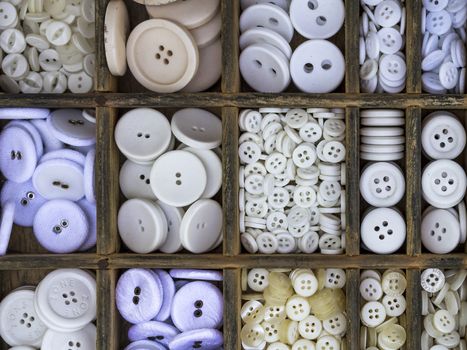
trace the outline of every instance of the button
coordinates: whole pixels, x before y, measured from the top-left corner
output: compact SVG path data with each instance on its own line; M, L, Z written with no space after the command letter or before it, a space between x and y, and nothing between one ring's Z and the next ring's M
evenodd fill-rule
M180 228L181 222L185 212L182 208L177 208L166 204L158 200L157 203L160 207L164 213L166 217L168 226L168 231L167 238L163 244L159 248L161 252L166 253L174 253L179 251L183 248L180 239Z
M215 248L219 239L223 232L223 219L222 208L216 201L208 199L201 199L193 204L186 212L182 220L180 228L180 237L183 247L193 253L204 253Z
M84 167L84 190L86 199L91 203L95 203L94 178L95 150L90 150L86 155Z
M466 136L465 129L454 114L446 111L432 113L423 121L422 138L422 144L424 152L432 159L454 159L461 154L465 146L466 140Z
M0 36L0 46L5 53L10 54L14 53L18 54L23 52L26 48L26 44L24 35L20 30L10 28L3 31Z
M155 318L161 309L163 296L162 285L158 276L149 270L141 269L133 269L125 271L117 282L116 291L116 305L122 317L129 322L133 324L137 324L149 321Z
M169 324L163 322L155 321L148 321L131 326L128 332L128 339L133 342L149 339L156 339L158 344L159 343L167 347L174 337L180 333L175 327Z
M406 308L406 302L405 297L401 295L393 296L385 295L382 301L383 305L384 305L386 310L387 316L392 317L398 317L400 316L405 312Z
M221 31L222 20L221 15L221 11L217 11L214 17L204 24L195 28L190 31L199 49L209 46L219 38ZM199 1L195 7L199 10ZM179 18L176 19L179 20ZM199 61L202 62L202 60Z
M112 75L117 76L123 76L125 73L127 68L126 57L126 50L125 45L129 30L129 15L125 3L120 1L110 1L107 6L105 20L104 42L107 65Z
M345 60L339 48L332 43L324 40L311 40L303 43L295 50L291 58L290 65L291 77L298 88L304 92L311 93L326 93L335 90L341 83L344 77L345 71Z
M159 248L166 240L168 233L168 226L166 216L160 207L156 204L148 200L138 199L130 199L120 207L118 215L118 226L120 237L128 248L132 251L141 254L149 253Z
M4 73L12 79L19 80L25 77L29 71L29 67L26 57L21 54L8 54L3 58L2 65L2 69Z
M70 149L63 148L58 150L52 151L47 153L42 156L39 163L42 163L50 160L57 159L65 159L73 162L79 164L77 165L83 166L85 165L86 157L81 153L77 151Z
M205 328L218 328L222 325L223 319L223 296L220 290L212 284L207 282L197 281L188 283L176 292L173 302L171 314L172 320L174 324L180 331L184 332L196 329Z
M340 342L334 337L329 335L325 335L325 336L319 338L317 342L316 341L316 346L318 349L327 350L340 350L341 348Z
M453 316L449 314L449 312L445 310L439 310L434 314L433 319L433 324L436 329L444 334L452 332L455 328L456 327L455 322L455 320Z
M13 227L15 205L11 200L2 205L2 213L0 227L0 256L4 256L6 253L10 239Z
M128 39L127 46L127 55L128 65L133 75L143 86L152 91L163 93L175 92L180 90L184 87L192 80L196 73L199 65L199 55L198 50L193 38L187 30L170 21L162 19L154 19L143 22L133 29ZM152 53L147 51L147 47L153 47ZM153 38L158 38L155 43Z
M276 32L286 39L288 43L291 41L294 33L294 28L286 11L279 7L268 3L256 4L245 9L240 16L240 29L242 33L254 27L264 27L272 30Z
M364 300L369 301L376 301L380 300L383 295L381 284L379 281L373 278L366 278L361 281L360 286L360 293Z
M30 290L15 290L4 298L0 304L0 319L2 320L0 328L0 334L2 338L8 345L13 346L28 345L38 347L41 345L43 336L47 329L45 325L42 323L34 309L33 301L34 299L34 291Z
M382 162L372 163L365 168L360 179L360 190L363 197L369 204L378 207L389 207L397 204L403 197L405 193L405 178L400 168L396 165L392 163Z
M303 297L296 295L294 295L287 300L286 307L286 311L287 317L291 320L296 321L300 321L305 319L310 313L310 306L307 300Z
M96 318L96 282L94 277L90 273L83 270L75 269L59 269L48 274L39 284L36 289L34 304L37 313L39 317L46 325L50 329L57 332L72 332L81 329Z
M257 91L262 92L276 93L284 91L290 83L290 77L289 64L286 55L279 49L268 43L260 42L251 45L245 48L240 55L240 70L243 77L250 87Z
M173 115L171 123L171 128L174 135L179 141L193 148L208 149L212 149L217 147L221 144L222 132L222 124L219 118L206 110L194 108L186 108L178 111Z
M453 161L444 159L432 162L424 168L422 179L423 198L430 204L439 208L448 208L454 206L459 203L464 196L466 188L466 176L464 171L460 165Z
M346 275L344 270L342 269L326 269L325 286L326 288L330 288L333 289L337 288L342 289L345 285L346 279Z
M91 91L93 87L93 81L91 77L84 72L79 72L81 73L71 74L68 78L68 89L73 93L86 93Z
M88 234L83 244L79 247L79 251L86 251L96 246L97 238L97 226L96 209L96 205L87 201L86 199L83 199L77 203L85 213L88 221L89 227Z
M383 27L391 27L397 24L401 19L402 12L401 7L398 2L391 0L384 0L376 6L375 11L375 19L378 24Z
M95 345L97 340L97 336L96 327L92 324L88 324L83 329L72 332L63 333L55 331L50 329L45 333L41 347L40 349L49 350L66 347L70 348L73 350L77 349L84 348L92 349Z
M33 227L34 233L36 238L43 247L49 251L55 253L70 253L75 251L80 248L85 241L88 235L90 229L87 217L83 210L76 204L70 201L64 200L51 200L42 205L34 218Z
M75 109L59 109L50 114L47 120L48 125L55 137L63 142L73 146L89 146L95 144L96 140L95 132L96 128L95 124L91 123L82 116L81 110Z
M120 188L123 194L127 199L140 198L153 200L157 199L150 186L150 172L153 165L147 165L135 163L127 159L120 170L120 174L119 178Z
M223 277L222 273L216 270L209 270L187 269L171 269L169 272L171 276L175 279L199 280L210 281L222 281Z
M44 92L51 93L64 93L67 88L67 79L65 75L63 73L59 72L47 72L43 77L43 88Z
M335 316L327 319L323 321L323 326L325 331L332 335L337 336L339 336L346 333L347 327L347 321L346 317L343 313L339 313Z
M321 321L316 317L312 315L311 315L306 317L306 318L299 322L298 330L300 335L301 336L306 339L310 340L314 340L318 338L322 332L323 327Z
M248 273L248 287L254 291L258 292L262 292L269 284L269 274L268 270L261 268L254 268L256 269L251 269Z
M264 316L265 310L263 304L257 301L251 300L253 301L249 301L242 306L241 311L241 316L242 320L244 323L253 324L258 324L262 322L264 318Z
M289 60L292 54L292 50L290 44L285 40L283 36L273 30L267 28L261 27L256 27L247 30L240 35L239 41L240 49L243 50L250 46L254 44L261 43L268 43L279 49Z
M383 291L386 295L392 296L396 296L401 295L405 292L407 286L407 282L405 277L402 271L392 270L387 270L383 275L382 281L382 285Z
M430 268L423 271L421 275L421 285L424 290L430 293L436 293L441 290L445 283L445 277L442 271L438 269L434 268Z
M52 44L56 46L62 46L66 44L70 41L72 35L71 30L67 23L60 21L53 21L48 24L46 31L46 36L48 41Z
M0 135L0 149L3 151L0 157L0 169L5 177L10 180L16 182L24 182L31 178L37 163L37 153L33 139L30 133L23 128L11 126L11 127L4 129Z
M221 332L215 329L199 329L181 333L175 337L169 344L169 348L175 350L182 350L191 348L196 349L207 349L218 348L222 347L223 343L223 336Z
M393 324L390 325L379 333L378 338L378 342L380 346L392 349L398 349L402 347L405 343L406 339L406 332L404 328L399 325Z
M458 220L451 213L446 210L440 209L435 209L423 216L422 223L422 242L424 247L433 253L440 254L445 254L451 252L458 246L460 239L460 225Z
M124 350L164 350L165 346L155 341L145 340L139 340L141 341L136 341L130 344L126 347L125 346Z
M361 310L361 319L362 323L368 327L376 327L383 323L386 317L386 312L383 304L379 302L375 301L372 301L365 303Z
M326 39L335 35L342 27L344 22L345 12L344 2L340 0L325 1L321 0L312 1L302 0L298 1L296 0L291 2L290 11L290 17L294 27L301 35L308 39Z

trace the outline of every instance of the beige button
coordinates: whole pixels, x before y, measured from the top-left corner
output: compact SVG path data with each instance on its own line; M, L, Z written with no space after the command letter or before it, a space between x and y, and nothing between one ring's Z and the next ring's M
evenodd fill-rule
M152 18L161 18L177 22L189 29L197 28L209 22L216 14L221 0L186 0L184 1L177 1L170 4L159 6L147 6L147 11Z
M222 22L221 15L221 11L218 11L216 15L207 23L199 27L195 28L190 31L194 38L197 45L200 49L207 46L211 44L218 39L220 35Z
M152 91L163 93L169 93L178 91L187 85L196 74L199 64L199 56L198 49L191 34L185 29L175 23L161 19L153 19L141 23L133 30L129 37L127 44L127 58L129 67L134 76L143 86Z
M171 3L176 1L178 0L133 0L136 2L141 4L152 5L163 5Z
M129 18L127 9L125 3L121 1L114 0L109 2L106 11L104 29L104 42L107 65L111 74L115 76L123 76L126 72L127 67L126 60L126 40L129 30Z

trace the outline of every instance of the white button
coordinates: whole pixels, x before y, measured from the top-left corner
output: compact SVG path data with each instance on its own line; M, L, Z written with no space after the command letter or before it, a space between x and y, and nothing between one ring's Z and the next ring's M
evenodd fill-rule
M244 32L240 35L239 41L240 49L243 50L249 46L254 44L261 43L269 43L277 48L282 51L289 60L292 54L292 50L290 44L281 35L274 31L270 29L262 27L255 27L257 28L252 28Z
M383 293L381 285L379 281L373 278L366 278L361 281L360 286L360 293L363 298L367 301L376 301L380 300L383 295Z
M291 0L241 0L240 2L242 10L259 3L271 3L276 5L287 11L289 7L290 1Z
M263 254L272 254L276 251L278 244L276 237L272 234L268 232L262 232L256 239L257 245L258 243L259 252Z
M375 301L372 301L365 303L361 310L361 317L362 323L369 327L376 327L385 321L386 313L384 305L379 302Z
M258 324L262 322L264 318L265 309L264 308L263 304L257 301L253 300L246 302L242 307L240 312L241 316L243 322L251 324Z
M450 15L446 10L442 10L438 12L431 12L427 14L426 21L426 28L430 33L438 35L442 35L448 32L452 24L452 20Z
M445 283L445 277L442 271L438 269L434 268L429 268L431 269L426 269L422 272L421 277L421 285L424 290L430 293L436 293L441 290Z
M51 93L64 93L67 87L67 79L65 75L63 73L59 72L48 72L43 75L43 88L44 92Z
M318 349L327 350L340 350L341 348L340 342L334 337L332 336L326 335L324 336L319 338L317 342L316 341L316 346Z
M433 324L436 329L444 334L452 332L455 328L456 327L456 323L454 317L450 315L448 311L444 310L439 310L434 314L433 319Z
M394 54L401 50L403 43L403 39L400 33L396 29L392 28L382 28L377 33L379 38L380 44L380 51L385 54Z
M8 76L13 79L18 80L26 76L29 70L29 66L26 58L21 54L8 54L3 58L2 65L2 69L4 73Z
M396 296L391 296L387 295L383 298L382 302L385 307L387 315L387 316L392 317L398 317L402 315L405 311L406 309L406 301L404 296L400 295Z
M35 72L29 72L19 83L20 88L23 93L37 93L41 92L43 85L43 81L42 77L39 73Z
M318 0L314 1L302 0L292 0L290 8L290 17L294 27L300 34L308 39L326 39L331 37L337 33L344 23L345 11L344 2L341 0Z
M286 313L289 319L295 321L301 321L305 319L310 313L310 306L307 300L303 297L296 295L294 295L287 300L286 307Z
M325 287L328 288L334 289L338 288L341 289L345 286L346 280L346 275L344 270L342 269L326 269L325 283Z
M292 79L299 89L304 92L313 93L324 93L333 91L340 85L344 77L345 71L345 60L339 48L330 42L323 40L310 40L297 47L292 56L290 63L290 70Z
M63 333L52 330L48 330L45 335L40 349L47 350L51 350L61 348L71 347L75 347L85 349L90 349L94 348L96 343L97 339L96 327L92 324L87 324L83 329L68 333Z
M138 198L145 198L153 200L157 199L152 190L150 186L150 172L153 165L144 165L135 163L127 159L120 170L120 174L119 179L120 188L123 194L127 199Z
M251 269L248 273L248 287L253 290L257 292L262 292L269 284L269 274L268 270L261 268L254 268L256 269Z
M292 282L295 292L299 295L305 297L309 297L316 293L318 286L318 281L310 269L310 271L305 270L293 278Z
M388 270L383 274L382 283L382 287L383 291L386 295L393 296L401 295L405 292L407 285L407 281L402 271L400 270Z
M66 44L70 41L71 37L71 30L68 24L60 21L53 21L47 26L46 33L47 40L52 44L57 46L61 46Z
M11 3L4 1L5 2L0 2L0 13L2 13L2 16L0 16L0 29L5 29L14 27L18 21L18 17L17 12L15 8Z
M344 314L342 313L338 313L337 315L332 317L325 320L323 320L323 326L325 331L332 335L336 336L340 336L346 332L347 328L347 320Z
M459 243L460 237L460 225L458 220L449 211L442 209L434 209L424 216L422 220L421 237L424 247L433 253L440 254L445 254L454 250Z
M17 53L21 53L25 50L26 46L25 38L23 33L16 29L6 29L1 33L0 38L0 46L6 54Z
M430 204L439 208L448 208L456 205L463 199L466 189L466 175L462 167L454 161L444 159L432 162L424 169L422 177L422 182L423 198Z
M210 45L217 40L221 32L222 19L221 16L221 11L218 11L217 13L210 21L203 25L198 27L191 30L191 34L192 34L196 42L199 49L206 47Z
M287 12L275 5L266 3L268 4L257 4L249 7L243 11L240 17L240 29L242 33L249 29L256 27L264 27L272 30L278 33L282 36L289 42L292 40L294 29Z
M79 72L81 73L71 74L68 78L68 89L73 93L86 93L91 91L94 83L92 78L84 72Z
M363 219L361 227L361 236L363 244L371 251L378 254L389 254L394 252L401 248L405 240L406 234L406 224L400 213L391 208L376 208L367 213Z

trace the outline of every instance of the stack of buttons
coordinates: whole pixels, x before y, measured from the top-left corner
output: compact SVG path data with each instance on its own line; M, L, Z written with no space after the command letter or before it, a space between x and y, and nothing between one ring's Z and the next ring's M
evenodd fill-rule
M324 93L334 91L341 83L345 74L345 62L341 50L327 39L338 33L344 23L345 11L343 0L301 0L261 1L241 0L242 12L240 19L240 47L242 51L240 58L240 71L247 84L256 91L276 93L283 91L289 86L291 79L299 90L304 92L313 93ZM297 47L292 54L290 43L294 35L294 29L303 37L311 40L306 41Z
M467 6L467 2L462 0L423 0L421 30L423 35L422 54L422 59L421 67L423 72L422 77L422 86L424 91L434 94L443 94L450 93L465 94L466 72L466 52Z
M455 114L445 111L438 111L430 114L423 120L422 143L424 154L432 161L424 168L422 178L422 189L423 197L429 205L423 214L422 225L422 243L431 253L444 254L451 252L460 244L465 243L467 235L467 221L466 208L464 200L467 184L465 171L455 160L464 150L466 143L466 133L463 125Z
M73 93L87 93L93 89L93 78L95 70L95 0L73 0L69 1L61 0L27 0L23 1L0 1L0 12L2 16L0 20L0 57L2 74L0 76L0 88L6 93L62 93L68 90Z
M41 281L37 287L31 286L26 286L15 289L0 302L0 336L12 349L21 350L32 350L39 348L43 350L74 349L92 350L96 349L97 334L95 326L92 322L96 319L96 285L95 276L90 272L77 269L62 269L51 272Z
M345 189L345 164L346 150L344 144L345 135L344 110L338 109L329 110L320 108L298 109L262 108L258 110L243 110L239 117L239 125L242 132L239 141L239 156L241 164L239 178L240 185L239 200L241 241L244 248L250 253L260 252L264 254L281 253L313 253L319 249L322 254L343 254L345 247Z
M249 271L242 270L242 298L245 302L242 307L241 314L243 326L241 332L242 348L246 350L253 349L281 350L320 349L331 349L336 350L345 349L345 336L347 328L347 321L344 289L346 282L346 275L344 270L338 269L324 269L313 271L309 269L270 269L256 268Z
M32 227L37 241L51 253L67 253L90 250L96 243L96 210L94 189L95 137L95 118L93 110L61 109L51 112L46 109L22 108L1 108L0 119L14 119L4 127L0 135L0 171L7 180L3 185L0 195L2 210L0 229L0 255L5 255L13 229L13 224L25 227Z
M223 334L219 330L223 324L223 294L217 285L223 280L222 273L214 270L203 270L173 269L168 272L160 269L131 269L123 273L116 286L116 305L122 317L128 322L132 324L128 331L128 337L131 342L124 350L155 350L218 349L223 346Z
M121 207L118 216L118 225L120 236L125 244L131 251L142 254L160 250L165 253L175 253L184 248L193 253L203 253L213 250L221 244L223 237L222 230L223 218L222 209L218 202L212 199L220 190L222 183L222 165L219 148L222 135L222 123L217 116L205 110L193 108L179 110L173 116L171 122L160 112L152 109L142 108L132 110L122 115L115 128L115 138L118 148L128 159L123 165L120 172L120 187L127 200ZM176 139L180 142L174 151Z
M404 127L405 123L404 112L399 110L363 110L361 114L361 148L360 153L361 159L371 161L364 167L360 180L360 191L365 201L372 206L365 213L361 225L361 236L363 248L378 254L388 254L393 253L400 249L405 242L406 234L406 226L404 218L395 206L400 202L405 193L405 177L399 165L392 162L404 158Z
M371 93L378 92L397 93L401 92L405 89L407 73L407 67L404 53L402 51L405 45L406 11L404 2L399 0L362 0L362 4L363 12L361 16L360 29L359 54L359 62L361 66L360 73L360 80L362 92Z
M108 67L111 73L116 76L122 76L126 73L127 61L131 72L137 81L146 88L154 92L167 93L180 91L187 92L198 92L208 89L218 81L221 75L222 65L222 54L220 37L221 29L221 21L220 0L187 0L169 1L151 0L147 1L137 0L134 1L146 6L146 10L152 19L142 22L132 30L127 40L129 29L129 17L125 2L117 0L113 0L108 3L105 19L105 51Z
M424 329L421 336L421 350L428 350L466 349L466 342L465 338L466 334L467 318L467 284L466 282L467 270L450 270L444 271L434 268L430 268L423 271L421 275L422 299L422 312Z
M362 322L360 344L362 349L372 350L377 349L401 349L404 345L406 341L406 332L407 322L405 314L406 306L406 300L404 295L407 285L405 274L399 270L386 270L381 277L380 272L373 270L366 270L361 273L360 294L364 302L360 314Z

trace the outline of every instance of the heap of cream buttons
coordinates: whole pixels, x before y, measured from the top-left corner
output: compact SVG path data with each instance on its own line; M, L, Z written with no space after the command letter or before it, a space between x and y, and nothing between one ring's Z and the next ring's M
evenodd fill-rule
M248 271L242 269L242 298L244 302L240 313L242 321L241 340L243 349L294 350L332 349L336 350L345 349L345 337L347 329L346 301L344 290L346 282L346 275L343 269L322 269L318 270L302 269L269 269L256 268Z
M466 50L465 46L466 42L467 16L467 2L460 0L423 0L421 27L423 37L422 48L422 60L421 64L422 72L422 86L424 91L434 94L444 94L451 93L462 94L465 92L466 70Z
M37 287L31 286L26 286L15 289L0 302L0 335L4 342L15 349L35 349L50 350L76 348L91 350L96 349L96 326L92 323L96 318L96 285L95 276L90 272L77 269L60 269L50 273L41 281Z
M127 64L136 80L146 88L154 92L167 93L180 91L189 92L198 92L208 89L218 81L221 75L222 64L220 35L221 31L221 21L220 0L199 0L159 1L135 1L144 5L151 19L139 23L130 33L127 41L129 26L128 12L123 1L111 0L107 7L105 19L105 51L108 68L114 76L123 76L126 72Z
M345 15L344 1L340 0L312 0L255 1L241 0L242 11L240 18L240 47L242 51L239 62L241 74L249 86L256 91L276 93L284 91L289 85L292 80L299 90L310 93L324 93L333 91L341 84L345 73L345 63L343 55L339 48L328 40L324 40L332 37L340 30L343 24ZM295 30L302 36L310 40L306 41L297 47L293 52L290 43L294 35Z
M68 90L73 93L87 93L93 89L93 78L95 70L95 0L74 0L70 1L60 0L30 0L20 1L0 2L0 47L3 54L0 58L1 63L0 88L7 93L62 93Z
M345 166L346 150L344 144L345 135L344 110L338 109L329 110L320 108L298 109L262 108L258 110L244 109L239 116L239 125L242 132L239 141L239 152L240 164L239 183L240 187L239 198L241 242L244 248L250 253L313 253L319 250L323 254L343 254L345 247L345 185L346 181Z
M463 125L457 116L447 111L438 111L430 114L423 120L422 139L423 152L431 160L423 170L422 179L422 189L423 197L429 205L423 214L421 236L424 247L432 253L441 254L451 253L459 244L465 243L467 236L467 221L466 208L464 200L467 184L465 171L455 160L464 150L466 142L466 133Z
M407 69L405 57L403 50L405 46L406 11L404 2L399 0L362 0L361 4L363 9L360 24L359 58L360 68L360 82L362 92L369 93L380 93L384 92L391 93L399 93L403 91L406 85Z
M406 332L407 322L405 314L406 306L406 300L404 295L407 285L405 274L400 270L386 270L381 277L380 271L371 270L367 270L362 272L360 279L360 295L363 300L360 314L360 318L362 323L360 337L360 344L362 349L389 349L394 350L402 348L406 341Z
M429 350L466 349L467 347L465 338L466 334L467 318L467 286L466 282L467 270L450 270L442 271L436 268L430 268L423 271L421 275L422 299L422 307L423 325L424 329L421 336L421 350Z
M193 108L181 109L172 116L171 123L161 112L146 108L130 110L120 118L115 129L115 138L118 148L128 159L123 165L120 172L120 187L123 194L128 200L121 206L118 216L118 225L120 236L130 250L137 253L148 253L159 250L165 253L175 253L184 248L193 253L203 253L215 249L222 241L222 209L218 202L212 199L220 190L222 183L222 165L219 147L221 143L222 127L220 119L209 111Z

